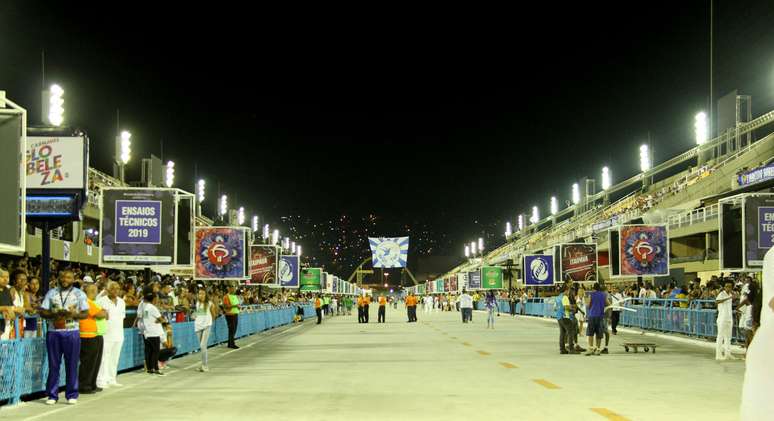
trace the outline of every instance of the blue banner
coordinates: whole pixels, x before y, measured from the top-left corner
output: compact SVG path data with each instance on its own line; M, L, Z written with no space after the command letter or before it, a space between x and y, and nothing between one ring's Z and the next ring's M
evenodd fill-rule
M774 179L774 162L766 166L757 168L744 173L738 176L738 185L742 187L766 181Z
M467 273L468 284L468 288L472 290L480 289L482 288L481 279L481 275L479 271L473 271Z
M279 263L279 281L281 287L286 288L299 288L299 256L295 255L281 255Z
M372 253L372 259L373 267L390 268L406 267L407 261L409 242L409 237L382 238L377 238L369 237L369 242Z
M115 200L116 210L115 243L122 244L160 244L161 240L161 201L139 200Z
M774 244L774 207L767 206L758 207L758 248L763 249L770 249Z
M548 286L553 285L555 280L553 256L551 255L525 255L523 268L525 285L532 286Z

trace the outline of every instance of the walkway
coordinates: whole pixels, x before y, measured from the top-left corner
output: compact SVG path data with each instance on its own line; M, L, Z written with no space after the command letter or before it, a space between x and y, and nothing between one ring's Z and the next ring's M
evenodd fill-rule
M717 363L711 350L664 341L656 354L625 353L620 345L625 336L612 337L611 354L595 357L557 354L557 324L530 318L498 317L496 330L485 330L484 314L476 311L473 324L461 325L458 313L437 313L426 316L420 311L418 324L406 324L404 310L388 311L386 325L375 324L376 312L373 308L370 325L356 324L356 316L327 318L320 327L312 321L251 336L240 342L241 349L234 351L221 347L211 349L210 373L196 373L198 354L174 360L168 376L159 378L136 372L121 375L118 380L126 386L83 397L76 406L45 406L42 401L28 402L20 408L0 410L0 419L103 421L107 419L212 420L250 419L255 420L509 420L732 420L736 419L744 367L742 362Z

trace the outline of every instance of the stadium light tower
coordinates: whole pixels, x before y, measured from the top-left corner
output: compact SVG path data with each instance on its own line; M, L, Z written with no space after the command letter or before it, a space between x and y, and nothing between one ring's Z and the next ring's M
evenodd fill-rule
M484 245L483 238L480 237L478 240L478 252L483 254L484 249Z
M302 249L301 245L297 245L296 249L296 253L299 257L302 256Z
M240 226L244 224L245 222L245 214L244 207L240 207L238 210L237 217L237 221Z
M557 214L558 212L558 204L557 200L555 196L552 196L550 199L550 212L552 216Z
M268 240L270 236L270 228L269 224L265 224L263 227L262 238L265 240L263 241L268 241Z
M173 186L174 182L175 169L174 167L175 165L173 161L168 161L166 165L165 183L166 187L170 188Z
M272 245L277 245L279 241L280 237L280 233L278 229L275 229L272 234Z
M199 179L197 185L197 192L198 202L199 204L203 203L203 202L205 198L205 180L203 179Z
M252 217L252 221L251 226L253 232L257 232L259 227L258 226L258 222L259 222L257 214Z
M465 257L468 258L470 257L470 247L469 245L465 245L464 254L465 252Z
M602 189L605 190L609 189L611 186L611 174L609 168L606 166L602 168Z
M524 216L523 214L519 214L517 220L517 224L519 231L522 231L524 228Z
M512 226L510 222L506 222L506 227L505 234L506 238L512 235Z
M223 218L225 218L225 216L228 212L228 206L227 195L222 195L220 199L219 215Z
M539 220L539 210L537 206L533 206L532 211L532 215L529 220L530 223L534 224L538 222Z
M296 245L295 241L292 241L291 244L291 248L290 246L289 252L294 253L296 249Z
M579 184L575 182L572 186L572 202L575 206L576 205L580 203L580 195Z
M702 111L696 114L695 119L694 125L695 133L695 140L697 145L702 145L706 143L708 139L708 124L707 117L706 113Z
M125 130L120 132L116 137L115 146L115 162L116 166L115 169L117 173L116 177L123 182L125 181L125 165L131 160L131 133Z
M651 160L649 146L646 144L642 144L639 149L640 157L640 168L643 173L650 170L652 165Z
M64 98L63 100L64 90L57 84L52 84L46 93L48 94L47 103L47 120L50 125L58 127L62 125L64 118Z
M473 241L470 246L471 250L471 255L474 256L477 254L476 246L477 246L475 241Z

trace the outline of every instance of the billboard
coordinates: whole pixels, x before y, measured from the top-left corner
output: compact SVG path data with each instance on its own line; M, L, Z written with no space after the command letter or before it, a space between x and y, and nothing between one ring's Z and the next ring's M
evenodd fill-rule
M239 280L248 279L246 259L247 255L247 229L242 227L196 227L194 231L195 266L194 275L195 279L228 280Z
M309 268L301 271L300 284L300 291L320 291L321 287L323 273L321 268Z
M27 137L25 166L26 178L27 189L84 189L86 185L87 149L84 137Z
M472 271L467 273L468 284L468 288L472 290L482 289L481 277L481 273L478 271Z
M481 266L481 273L482 289L503 289L503 271L501 267L497 266Z
M299 280L300 276L299 270L300 266L299 261L300 259L298 255L282 255L280 258L278 268L278 275L279 285L284 288L299 288L300 284Z
M26 138L26 111L5 99L4 93L0 93L0 198L4 206L0 206L0 248L4 251L24 251L26 238L26 220L25 216L26 192L25 172L23 166L23 160Z
M450 281L450 279L449 278L445 278L444 280L443 278L443 291L446 292L451 292Z
M250 245L250 284L270 285L277 284L278 274L278 265L280 258L280 248L273 245Z
M555 278L553 255L524 255L523 272L524 284L528 286L550 286L554 284Z
M436 293L441 293L445 292L444 289L444 282L442 279L438 279L434 281L435 283L435 287L434 289Z
M106 188L102 190L100 236L101 251L100 264L123 264L144 266L157 265L171 265L175 264L176 248L176 215L175 192L170 189L116 189Z
M774 195L756 195L745 199L745 258L747 267L762 267L765 254L774 244Z
M454 292L458 291L458 278L456 274L454 274L450 276L450 280L449 284L451 293L452 292Z
M391 268L406 267L407 261L409 242L409 237L400 237L388 238L382 237L378 238L370 237L368 238L372 254L372 262L374 268Z
M569 243L560 245L560 271L561 275L560 279L564 281L570 280L579 282L586 281L597 281L597 251L596 244L574 243Z
M624 277L643 276L669 276L669 243L666 225L622 225L619 230L619 244L620 276Z

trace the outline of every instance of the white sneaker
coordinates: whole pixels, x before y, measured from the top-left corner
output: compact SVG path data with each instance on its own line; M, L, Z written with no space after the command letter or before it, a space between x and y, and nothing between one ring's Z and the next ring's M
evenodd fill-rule
M48 405L54 405L58 402L57 401L53 399L50 399L46 400L45 404Z
M207 366L203 366L201 367L200 367L199 371L202 372L209 372L209 368Z
M69 405L73 405L77 404L77 399L68 399L67 402Z

